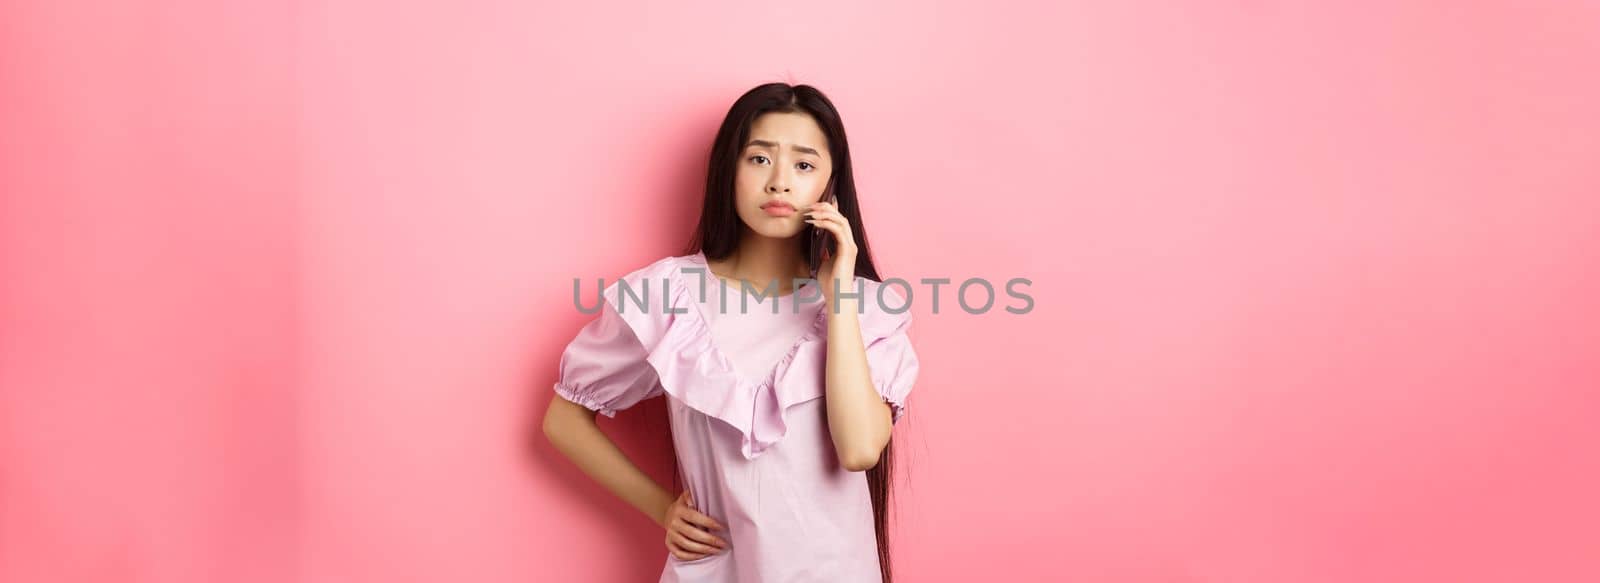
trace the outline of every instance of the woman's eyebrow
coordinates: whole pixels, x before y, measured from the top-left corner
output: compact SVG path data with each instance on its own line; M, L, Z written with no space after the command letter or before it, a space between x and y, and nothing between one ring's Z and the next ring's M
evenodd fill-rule
M777 144L766 140L753 139L746 144L746 148L756 146L777 149ZM792 145L791 149L795 151L821 157L817 150L806 146L796 145Z

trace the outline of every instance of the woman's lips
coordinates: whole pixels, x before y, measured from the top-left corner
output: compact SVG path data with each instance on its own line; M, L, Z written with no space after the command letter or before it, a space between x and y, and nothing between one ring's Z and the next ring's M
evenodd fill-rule
M794 208L785 204L774 203L763 206L762 209L771 216L778 217L784 217L793 215L796 212Z

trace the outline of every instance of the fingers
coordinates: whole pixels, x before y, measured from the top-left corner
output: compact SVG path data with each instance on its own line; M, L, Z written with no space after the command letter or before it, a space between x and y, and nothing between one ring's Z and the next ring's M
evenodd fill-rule
M821 217L819 218L811 218L805 219L806 223L822 228L826 229L832 232L837 232L841 224L839 220L829 217Z
M805 215L807 223L828 231L832 233L840 240L852 240L849 220L840 213L834 204L826 202L819 202L810 205Z
M670 554L680 560L689 561L703 558L710 555L689 552L681 549L669 539L666 545Z
M701 527L689 522L683 519L678 525L676 531L680 534L692 540L721 548L727 548L726 541L720 537L712 534Z
M709 516L691 508L682 508L677 515L681 532L701 542L726 547L725 540L708 532L712 530L726 530L722 524Z
M728 546L727 541L721 537L711 534L709 530L725 530L724 526L714 519L693 507L693 495L687 488L679 497L670 512L672 516L668 523L666 542L669 549L677 557L684 560L690 560L725 550Z
M848 224L848 220L833 206L829 203L815 203L809 207L805 215L808 220L824 219L833 220L843 223Z
M681 551L703 557L720 551L721 549L704 543L698 542L684 536L682 532L678 531L671 531L668 536L669 542L673 545L677 546Z
M693 509L685 509L679 516L687 522L709 530L722 530L725 528L719 522L707 515Z
M808 210L822 209L829 210L836 210L837 206L834 202L826 201L817 201L806 206Z
M833 233L836 237L843 238L845 226L840 221L830 218L816 218L814 219L806 219L805 222Z
M724 529L723 525L695 508L692 493L686 489L679 497L685 501L685 506L678 511L677 516L691 524L697 525L703 528L710 529Z

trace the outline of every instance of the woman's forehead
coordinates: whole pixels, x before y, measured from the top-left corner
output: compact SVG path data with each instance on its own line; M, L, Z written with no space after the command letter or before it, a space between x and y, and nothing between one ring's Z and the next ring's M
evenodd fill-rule
M759 116L752 125L746 147L753 145L772 148L798 149L803 148L815 150L818 154L827 152L827 138L816 122L808 114L784 112L786 113L769 113Z

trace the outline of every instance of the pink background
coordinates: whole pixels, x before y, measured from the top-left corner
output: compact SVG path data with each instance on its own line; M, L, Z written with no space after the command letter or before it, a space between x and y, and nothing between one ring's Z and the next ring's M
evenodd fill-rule
M652 581L666 555L656 526L595 486L535 434L561 349L587 318L570 308L571 277L611 278L677 250L692 226L708 141L726 108L742 90L773 79L816 84L835 98L848 125L870 234L884 272L905 278L1030 277L1036 310L1025 316L916 305L922 377L896 438L902 466L894 541L901 581L1597 581L1600 572L1600 242L1600 6L1593 2L1175 3L745 3L533 8L507 3L21 1L0 11L0 581L187 582L236 581ZM603 424L663 482L671 478L659 400Z

